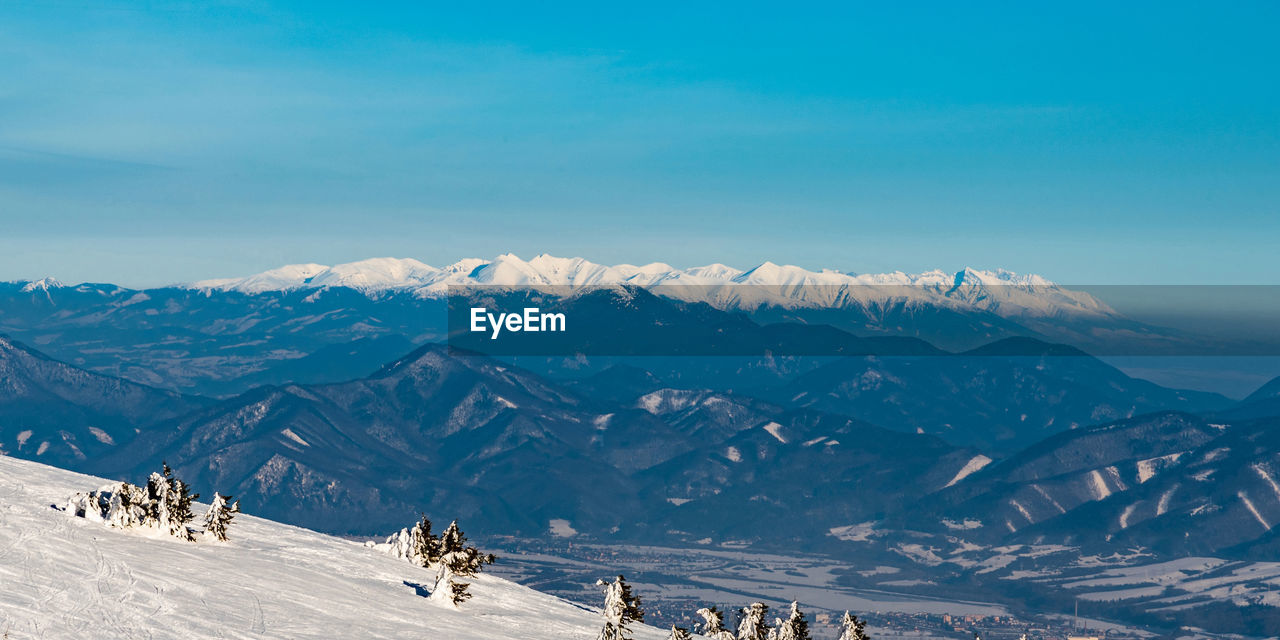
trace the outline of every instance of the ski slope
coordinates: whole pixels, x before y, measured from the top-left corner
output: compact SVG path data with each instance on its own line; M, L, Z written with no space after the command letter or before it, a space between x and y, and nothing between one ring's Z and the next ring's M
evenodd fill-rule
M0 455L0 637L15 640L27 638L415 638L443 640L595 638L601 619L599 613L493 576L477 575L471 582L472 599L457 609L424 597L434 581L434 573L355 542L248 516L238 516L230 529L229 543L148 537L136 531L115 529L57 510L73 493L97 489L108 481ZM641 640L659 640L667 634L651 627L638 627L634 636Z

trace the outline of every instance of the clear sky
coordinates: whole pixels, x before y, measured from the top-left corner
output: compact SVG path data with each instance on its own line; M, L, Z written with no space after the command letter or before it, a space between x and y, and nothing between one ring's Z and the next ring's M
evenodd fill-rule
M1280 2L871 3L404 3L245 2L215 3L0 0L0 280L54 276L66 282L109 281L138 286L251 273L290 262L340 262L376 256L414 257L434 265L500 253L578 255L600 262L726 263L746 267L765 260L859 272L1002 267L1073 283L1280 283Z

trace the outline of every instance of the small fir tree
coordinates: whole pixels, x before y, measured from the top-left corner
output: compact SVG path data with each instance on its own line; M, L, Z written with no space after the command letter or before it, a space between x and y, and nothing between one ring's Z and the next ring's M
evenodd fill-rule
M865 633L865 621L859 619L856 615L851 615L847 610L843 616L841 623L842 631L838 640L870 640L870 636Z
M777 626L775 635L777 640L811 640L808 628L808 624L803 614L800 610L797 602L793 601L791 605L789 617L785 620L780 620Z
M480 572L485 564L493 564L497 558L492 554L482 554L477 547L467 545L467 539L454 520L441 536L439 544L439 550L440 562L447 565L455 574L463 576L470 576Z
M193 501L200 495L191 493L188 486L180 480L174 477L172 470L166 463L162 463L162 473L152 473L149 478L146 490L147 495L144 509L146 524L156 526L173 536L194 541L194 537L187 526L194 518L190 508Z
M705 636L709 640L736 640L734 634L730 631L724 628L724 624L723 613L715 606L700 609L696 612L703 620L700 630L701 635Z
M456 572L465 565L465 546L467 539L459 527L455 519L441 535L439 543L439 558L442 563L448 565Z
M768 606L760 602L756 602L742 609L742 619L739 625L738 634L738 640L768 640L769 630L766 620Z
M677 626L673 624L667 640L692 640L692 636L688 629Z
M631 636L629 622L643 622L644 614L639 597L632 594L630 585L626 583L623 576L619 574L613 582L597 581L597 585L603 587L605 602L602 612L605 622L596 640L629 640Z
M420 520L411 531L412 558L425 567L438 562L440 558L440 539L432 533L432 523L426 515L422 514Z
M239 500L228 504L228 501L233 496L223 496L216 492L205 517L205 531L219 541L223 542L228 541L227 530L235 514L240 513Z
M472 576L480 572L484 564L492 564L497 558L492 554L483 554L475 547L466 545L466 538L455 520L449 526L439 539L437 550L439 565L435 589L432 594L455 605L460 604L471 597L468 589L469 583L457 581L456 576Z
M436 582L430 597L435 600L448 603L456 607L470 598L469 583L457 581L455 573L448 564L442 562L438 568Z

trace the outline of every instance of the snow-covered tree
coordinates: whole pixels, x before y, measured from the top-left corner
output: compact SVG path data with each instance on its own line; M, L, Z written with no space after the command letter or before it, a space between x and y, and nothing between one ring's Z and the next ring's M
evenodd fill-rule
M390 547L391 554L423 567L428 567L440 561L441 540L431 532L432 522L423 514L419 521L411 528L402 529L398 532L387 538L386 542Z
M165 464L162 473L151 473L145 488L124 482L113 483L88 494L77 494L68 502L67 509L79 516L102 522L115 528L153 527L176 537L191 541L196 540L188 524L195 518L190 506L200 496L190 492L188 485L173 476L173 471Z
M153 528L193 543L196 539L190 524L195 518L190 507L200 494L192 493L188 485L174 476L173 471L167 464L162 463L162 472L150 474L146 486L138 486L125 482L112 483L86 494L77 494L70 499L66 508L77 516L104 523L114 528L127 528L142 527ZM206 514L206 531L225 541L227 527L235 513L239 512L238 502L228 506L225 497L215 494L214 503Z
M870 636L865 633L865 621L859 619L856 615L851 615L847 610L843 616L841 623L842 629L842 633L837 640L870 640Z
M439 558L441 563L447 565L456 575L470 576L480 572L485 564L491 564L497 560L493 554L482 554L475 546L466 546L467 539L458 526L455 519L441 536L439 544Z
M188 486L180 480L174 477L172 470L166 463L162 463L162 473L152 473L147 483L146 521L175 536L188 540L195 540L187 525L195 518L190 509L192 503L200 495L190 493Z
M442 562L438 566L436 582L430 596L434 600L448 603L454 606L459 605L471 597L469 590L470 583L461 582L456 579L457 574L453 571L448 563Z
M205 531L219 541L228 541L227 530L235 514L240 513L239 500L228 504L228 500L233 496L223 496L216 492L205 517Z
M389 553L423 567L436 567L435 585L431 591L431 599L458 605L470 598L469 583L460 581L459 577L473 576L480 572L485 564L493 564L497 556L482 553L478 548L469 545L456 520L437 538L432 532L432 522L423 514L419 521L411 528L402 529L386 539L385 543L389 548Z
M692 640L692 636L688 630L673 624L667 640Z
M630 585L626 583L623 576L619 574L613 582L598 580L597 585L603 588L605 600L602 612L605 622L596 640L627 640L631 637L628 624L632 622L642 622L644 614L639 597L632 594Z
M768 640L769 630L766 620L768 606L760 602L756 602L742 609L743 616L738 629L738 640Z
M808 624L796 601L792 601L790 609L790 613L787 619L778 621L773 633L776 640L811 640L808 629Z
M110 526L118 528L131 528L147 524L149 515L149 498L145 488L123 482L121 482L110 489L104 520ZM104 490L100 490L98 494L102 494Z
M736 640L734 634L723 627L723 612L719 611L717 607L711 606L712 607L699 609L697 613L703 620L700 631L701 635L705 636L709 640Z
M424 515L423 522L419 523L419 533L416 544L420 545L418 554L425 554L429 562L433 557L439 564L435 588L431 595L458 605L471 597L468 589L469 583L457 581L457 576L472 576L480 572L485 564L491 564L497 560L495 555L481 553L477 547L466 545L467 539L459 527L456 520L452 522L436 543L430 533L429 524Z
M440 557L440 540L432 532L432 523L426 515L422 514L419 521L411 530L411 541L414 557L425 567L438 562Z

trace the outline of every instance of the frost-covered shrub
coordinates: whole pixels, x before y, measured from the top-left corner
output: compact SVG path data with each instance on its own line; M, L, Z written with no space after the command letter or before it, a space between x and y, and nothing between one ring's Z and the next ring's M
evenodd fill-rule
M418 566L436 569L435 583L430 595L431 599L458 605L470 598L469 583L459 581L459 577L471 576L480 572L485 564L491 564L496 561L496 555L483 553L477 548L467 544L467 540L455 520L438 539L432 532L430 520L425 515L412 527L403 529L387 538L381 547L392 556L404 559Z
M227 530L235 514L240 513L239 500L228 504L228 502L232 496L223 496L216 492L205 517L205 533L212 536L217 540L223 542L228 540Z
M196 536L189 526L194 517L190 507L200 494L191 493L188 485L175 477L168 465L164 464L161 472L151 474L145 488L124 482L111 483L89 493L77 493L68 500L66 510L74 515L122 529L141 528L150 529L193 542ZM214 536L225 541L226 527L234 513L238 511L238 503L228 507L223 499L217 510L211 509L209 516L214 516ZM215 493L215 502L222 498Z

